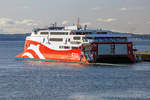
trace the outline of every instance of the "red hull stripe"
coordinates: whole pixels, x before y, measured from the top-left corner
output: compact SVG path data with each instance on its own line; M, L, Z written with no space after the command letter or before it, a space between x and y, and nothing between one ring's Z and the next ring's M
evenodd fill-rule
M37 59L40 59L38 55L32 50L28 49L30 50L26 50L25 53L28 53L32 54L33 57Z
M28 40L26 40L25 46L24 50L25 49L24 53L21 54L16 56L17 57L24 57L23 54L26 53L30 53L33 57L35 59L40 59L39 55L40 56L41 55L47 60L54 60L58 61L56 60L62 61L66 61L71 62L69 61L74 62L80 62L80 49L70 50L55 50L51 49L40 43L34 41ZM38 44L39 46L39 52L42 54L36 54L38 53L33 50L27 48L30 48L31 45L34 45L36 47Z

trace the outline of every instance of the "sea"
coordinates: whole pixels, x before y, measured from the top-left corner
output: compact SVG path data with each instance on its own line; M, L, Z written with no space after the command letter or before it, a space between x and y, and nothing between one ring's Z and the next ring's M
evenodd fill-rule
M40 61L27 61L15 60L15 56L23 51L24 44L25 40L25 35L0 35L0 100L150 100L150 62L139 62L132 64L106 64L102 63L102 64L91 65L71 63L48 62ZM145 40L133 39L134 45L139 51L150 51L150 40Z

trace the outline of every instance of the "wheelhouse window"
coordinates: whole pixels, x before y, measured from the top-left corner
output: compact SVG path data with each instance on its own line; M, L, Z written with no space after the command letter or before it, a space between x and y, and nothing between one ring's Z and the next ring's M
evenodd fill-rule
M80 40L80 37L73 37L74 40Z
M44 35L48 35L48 32L42 32L39 34Z
M51 41L62 42L64 40L61 38L50 38L49 40Z
M54 35L68 35L68 32L52 32L49 34Z

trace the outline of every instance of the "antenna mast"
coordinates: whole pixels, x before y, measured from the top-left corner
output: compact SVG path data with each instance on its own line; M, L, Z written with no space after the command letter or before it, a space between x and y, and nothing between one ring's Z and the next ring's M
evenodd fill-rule
M80 30L81 28L80 22L80 18L78 16L77 23L77 29Z

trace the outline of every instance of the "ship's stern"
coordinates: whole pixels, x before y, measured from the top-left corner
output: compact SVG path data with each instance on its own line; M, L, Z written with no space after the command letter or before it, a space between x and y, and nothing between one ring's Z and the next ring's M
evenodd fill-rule
M82 51L83 51L85 56L89 62L99 63L103 62L118 63L134 63L135 61L135 57L134 53L133 46L132 42L95 42L87 46L82 45L84 46L82 46Z

